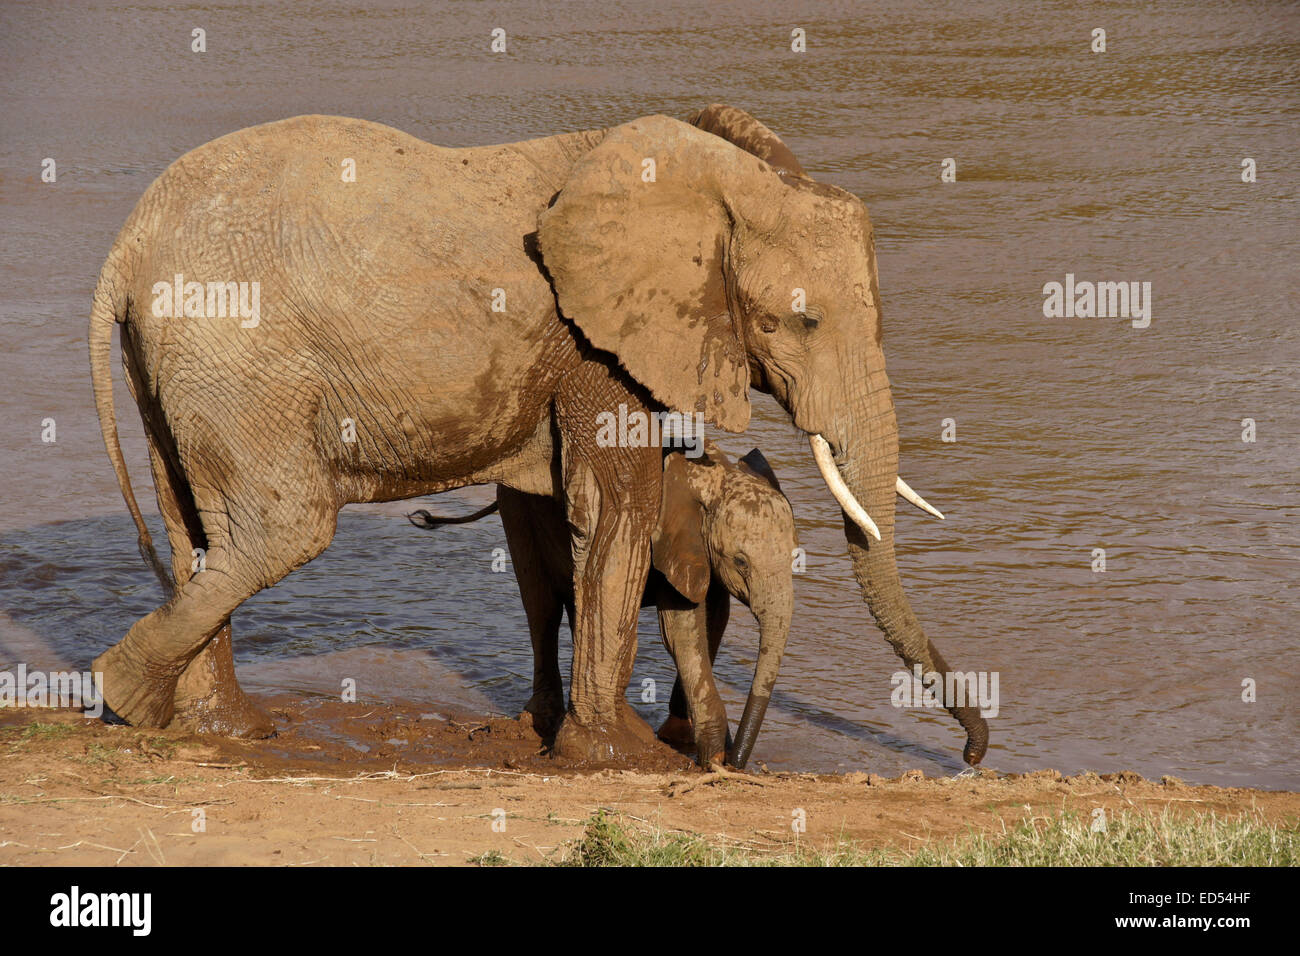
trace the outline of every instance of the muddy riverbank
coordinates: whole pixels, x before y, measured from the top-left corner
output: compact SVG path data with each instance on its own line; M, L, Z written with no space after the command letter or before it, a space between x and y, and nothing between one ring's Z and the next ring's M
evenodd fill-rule
M1188 785L1172 778L1150 782L1133 773L1064 776L1049 768L1025 774L927 777L917 769L892 779L866 772L839 774L764 773L721 778L692 769L670 754L653 770L582 769L545 756L535 735L519 721L392 705L367 707L299 698L270 701L283 731L271 741L245 742L100 724L70 711L0 710L0 865L463 865L491 860L533 864L563 859L594 814L603 809L629 825L700 837L710 843L759 855L785 853L797 845L819 849L842 845L909 850L1072 812L1089 819L1099 807L1108 814L1254 814L1262 822L1285 822L1300 817L1300 793Z

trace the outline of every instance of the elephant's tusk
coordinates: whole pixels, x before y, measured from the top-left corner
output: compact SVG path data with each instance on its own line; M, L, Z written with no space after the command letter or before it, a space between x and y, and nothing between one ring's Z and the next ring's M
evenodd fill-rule
M867 533L879 541L881 537L878 527L865 510L858 502L844 481L835 462L829 445L823 437L818 434L810 434L809 440L812 451L824 481L835 498L847 515Z
M944 519L944 515L911 489L901 477L896 477L896 490L897 494L920 509L942 520Z

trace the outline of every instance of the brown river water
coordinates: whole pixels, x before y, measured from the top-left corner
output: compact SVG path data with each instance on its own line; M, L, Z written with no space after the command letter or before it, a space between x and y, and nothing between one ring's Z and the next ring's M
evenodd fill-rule
M5 3L0 9L0 264L0 442L0 667L83 667L158 602L102 446L89 386L85 333L91 289L114 236L142 191L179 154L233 129L307 112L365 117L446 146L488 144L623 122L656 111L681 117L715 100L749 109L780 133L811 174L863 196L876 226L889 367L902 431L902 474L948 517L941 523L900 504L898 556L917 615L954 666L999 674L1000 707L986 764L999 769L1132 770L1208 783L1299 789L1297 466L1300 462L1297 182L1300 7L1271 2L1114 2L630 3L358 4L309 1L268 7L226 2L208 12L158 3ZM364 698L438 702L514 714L529 695L530 651L513 577L489 569L504 536L496 518L430 535L410 529L395 504L347 508L330 551L238 611L234 627L240 675L248 688L334 695L350 675ZM754 757L776 769L956 772L962 737L946 713L893 708L890 679L899 663L867 616L845 556L839 514L801 439L772 400L759 396L749 434L721 438L733 454L761 446L788 490L808 555L786 664ZM1151 282L1151 325L1140 330L1123 318L1045 318L1043 285L1078 280ZM646 611L630 699L652 723L662 718L673 668ZM740 607L717 665L731 717L737 720L756 650L756 629ZM119 375L116 396L132 478L157 530L142 432ZM421 504L457 514L488 500L489 489L470 489ZM488 52L492 28L507 30L507 53ZM643 679L659 682L658 705L640 702ZM208 53L189 52L192 28L206 29ZM807 30L807 53L790 52L791 28ZM57 183L40 182L43 158L57 160ZM957 160L957 182L940 182L944 158ZM56 419L57 442L41 442L42 419ZM1256 160L1258 182L1243 183L1241 161ZM1107 52L1089 49L1096 27L1107 30ZM1105 572L1092 570L1094 548L1105 548ZM1255 420L1255 442L1242 441L1244 418Z

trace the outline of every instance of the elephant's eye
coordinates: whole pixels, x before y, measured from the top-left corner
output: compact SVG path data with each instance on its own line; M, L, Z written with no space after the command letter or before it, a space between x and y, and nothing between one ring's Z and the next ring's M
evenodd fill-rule
M743 572L748 569L749 565L747 558L743 555L736 555L733 560L737 569Z

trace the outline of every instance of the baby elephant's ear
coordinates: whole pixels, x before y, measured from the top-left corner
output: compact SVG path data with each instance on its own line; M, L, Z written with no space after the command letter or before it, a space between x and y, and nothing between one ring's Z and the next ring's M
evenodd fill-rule
M651 540L652 562L674 588L692 603L704 601L710 581L711 572L703 535L703 507L692 492L686 473L687 461L681 453L672 453L665 458L661 506L658 521Z
M769 463L758 448L754 448L739 461L738 466L744 472L767 481L777 492L782 492L779 483Z

